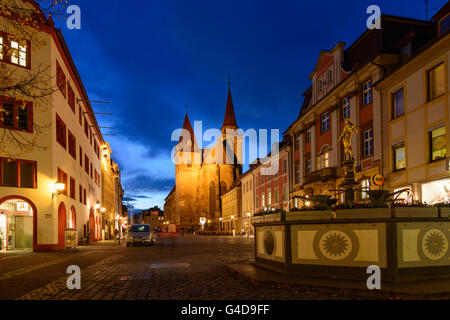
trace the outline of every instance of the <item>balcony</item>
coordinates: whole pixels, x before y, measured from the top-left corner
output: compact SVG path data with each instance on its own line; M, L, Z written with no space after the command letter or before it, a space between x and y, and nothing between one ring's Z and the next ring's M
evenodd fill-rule
M329 180L333 180L338 178L337 173L337 168L335 167L328 167L318 170L317 170L308 174L304 177L304 181L303 186L306 185L316 182L325 182Z

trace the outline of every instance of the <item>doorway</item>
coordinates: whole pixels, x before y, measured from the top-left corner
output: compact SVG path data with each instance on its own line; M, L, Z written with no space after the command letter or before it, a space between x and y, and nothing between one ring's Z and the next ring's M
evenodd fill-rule
M12 196L0 199L0 251L27 250L33 249L36 242L35 220L36 210L34 205L32 202L25 198L17 196Z

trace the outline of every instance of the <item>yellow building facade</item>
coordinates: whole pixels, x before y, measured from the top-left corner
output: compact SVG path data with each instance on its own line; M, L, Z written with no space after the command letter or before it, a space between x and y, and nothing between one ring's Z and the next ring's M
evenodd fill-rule
M415 200L432 204L450 202L450 168L448 153L448 147L450 139L449 126L450 121L449 106L449 83L450 35L440 28L440 22L449 15L447 5L447 12L439 12L435 18L441 33L416 55L412 57L377 85L377 90L381 91L383 108L382 112L383 118L383 171L386 186L391 190L410 189L412 193L402 195L410 201Z

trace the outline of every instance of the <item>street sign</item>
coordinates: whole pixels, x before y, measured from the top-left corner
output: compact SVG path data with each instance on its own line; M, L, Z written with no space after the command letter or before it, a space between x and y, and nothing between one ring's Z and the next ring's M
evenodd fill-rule
M380 174L376 174L378 175L373 176L372 181L376 186L382 186L384 183L384 176Z

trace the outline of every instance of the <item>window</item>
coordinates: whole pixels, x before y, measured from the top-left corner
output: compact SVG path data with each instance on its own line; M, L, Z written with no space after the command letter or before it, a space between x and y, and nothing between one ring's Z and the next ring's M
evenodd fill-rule
M283 201L287 201L288 199L288 188L287 184L284 184L283 187Z
M90 176L92 180L93 178L93 167L91 162L90 164Z
M8 159L0 158L0 185L2 186L22 188L37 188L36 169L36 162L24 160L17 160L11 161Z
M83 192L83 204L86 205L87 204L86 189L84 189Z
M445 77L444 68L444 63L439 64L428 71L427 70L428 88L428 101L430 101L442 95L446 92L445 90L444 81Z
M447 15L446 17L442 19L439 23L439 28L440 34L441 36L446 34L450 29L450 15Z
M259 198L260 197L256 196L256 205L258 209L259 207L260 202L259 204Z
M330 70L328 72L328 84L331 84L333 80L333 72L334 71Z
M73 90L69 83L68 86L68 103L73 112L75 113L75 95Z
M271 206L272 204L272 194L270 189L268 192L268 199L267 197L268 201L268 206Z
M323 150L322 154L320 154L317 158L317 168L318 170L330 167L330 156L331 152L326 146Z
M301 172L300 165L296 165L296 182L299 183L300 183L301 176Z
M430 132L430 146L431 158L430 156L431 161L435 161L443 159L447 158L446 157L446 128L447 127L443 126Z
M84 131L87 138L89 138L89 129L88 120L87 122L86 118L84 118Z
M278 203L279 201L279 191L277 187L275 190L275 203Z
M412 41L410 41L401 49L400 54L401 61L404 62L410 58L411 58L412 54Z
M89 176L89 157L88 159L87 155L85 155L85 171Z
M76 199L76 193L75 186L76 186L75 179L71 177L70 178L70 198L75 199Z
M80 166L82 169L83 165L83 153L81 145L79 148L79 160Z
M83 203L83 189L81 185L79 185L79 202L82 203Z
M2 103L2 97L0 97L0 127L7 128L13 130L22 131L30 133L34 132L33 131L33 120L32 105L28 102L14 101L5 97Z
M57 75L57 85L64 97L66 97L66 77L61 67L58 62L59 61L56 61Z
M261 207L265 207L265 194L263 193L261 197Z
M371 80L363 84L363 106L365 106L372 103L372 82Z
M371 129L364 131L364 156L365 158L369 157L373 155L373 130Z
M62 170L58 168L58 181L60 181L64 183L65 184L65 188L62 194L67 195L68 195L68 177L67 173L66 173Z
M81 106L79 106L79 123L82 127L83 121L82 123L83 112Z
M308 174L312 172L312 160L310 159L308 159L306 163L306 173Z
M3 109L2 114L3 118L3 122L2 126L5 128L14 129L14 104L10 103L3 103Z
M323 133L328 131L330 127L330 125L329 112L327 112L323 114L321 118L321 132Z
M363 179L361 183L361 199L364 200L369 198L368 193L368 192L370 189L370 180L368 179Z
M394 119L403 115L404 115L404 92L403 88L398 89L400 90L395 91L392 95L392 102L393 110L392 118Z
M0 60L3 60L4 55L3 53L4 41L3 43L4 39L3 36L0 36Z
M405 153L405 147L404 143L401 143L394 146L393 146L394 166L394 171L396 171L401 170L406 168Z
M75 159L76 159L76 139L74 135L68 129L68 150L70 155Z
M308 128L306 134L306 143L309 143L311 140L311 128Z
M320 94L323 90L323 81L321 78L319 81L319 92Z
M10 42L11 48L11 63L24 67L27 67L27 47L26 40L24 43L20 44L16 41L12 41Z
M351 118L350 117L350 100L346 98L345 98L343 102L343 119Z
M253 181L250 181L250 191L252 191L252 189Z
M59 144L65 149L66 149L67 140L66 133L66 126L65 124L60 117L56 113L56 137Z

